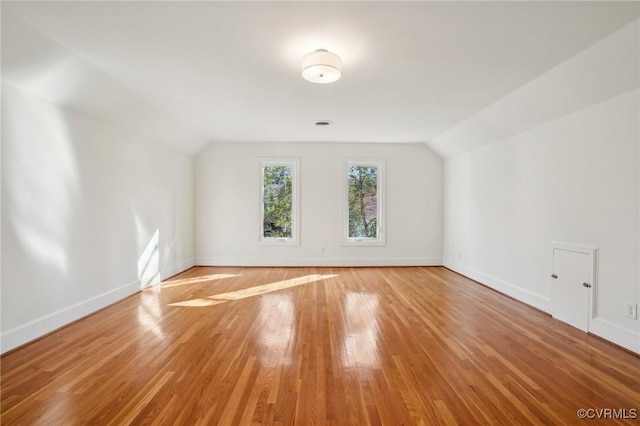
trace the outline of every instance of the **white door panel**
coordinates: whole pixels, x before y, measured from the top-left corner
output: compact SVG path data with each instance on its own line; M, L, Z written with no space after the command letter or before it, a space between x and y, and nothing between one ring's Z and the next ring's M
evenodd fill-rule
M563 249L553 248L553 276L551 292L553 316L558 319L586 332L589 328L590 303L592 283L593 255L588 253Z

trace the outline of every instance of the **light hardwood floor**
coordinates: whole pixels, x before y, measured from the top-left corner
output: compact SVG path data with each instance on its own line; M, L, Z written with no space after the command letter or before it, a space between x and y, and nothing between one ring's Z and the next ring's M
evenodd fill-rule
M441 267L381 268L243 268L197 267L2 357L1 362L1 425L174 424L269 424L400 425L423 424L575 424L579 408L621 410L610 416L640 414L640 357L558 322L547 315L497 293ZM608 419L605 424L638 424L639 419Z

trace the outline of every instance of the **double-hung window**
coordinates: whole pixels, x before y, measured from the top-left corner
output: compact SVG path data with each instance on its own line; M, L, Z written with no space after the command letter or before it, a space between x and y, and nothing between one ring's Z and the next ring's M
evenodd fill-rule
M351 161L347 160L344 167L343 216L343 245L380 245L384 244L384 177L384 161L380 160L372 161Z
M298 176L300 165L300 158L259 158L261 178L260 242L268 244L281 245L299 245L299 189Z

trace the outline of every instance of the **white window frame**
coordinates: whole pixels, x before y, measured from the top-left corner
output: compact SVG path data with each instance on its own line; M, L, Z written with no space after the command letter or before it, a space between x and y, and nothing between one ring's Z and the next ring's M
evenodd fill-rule
M385 237L385 171L386 161L383 159L346 159L343 164L342 191L342 238L341 245L346 246L381 246L386 244ZM348 168L352 166L374 166L378 168L377 183L377 238L355 238L349 237L349 216L348 189L349 183Z
M295 246L300 245L300 186L299 184L300 158L294 157L278 158L266 157L258 158L260 178L259 198L259 220L259 244L263 245L284 246ZM272 166L289 166L293 168L292 181L292 236L288 238L275 237L264 237L264 168Z

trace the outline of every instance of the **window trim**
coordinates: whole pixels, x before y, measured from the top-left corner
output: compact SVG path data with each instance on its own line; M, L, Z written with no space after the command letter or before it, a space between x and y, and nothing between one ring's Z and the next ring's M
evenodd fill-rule
M281 246L300 246L300 187L299 183L300 157L258 157L259 173L259 180L260 184L259 191L259 234L258 243L262 245ZM292 181L292 230L291 237L285 238L264 237L264 169L269 166L289 166L293 168Z
M342 178L342 209L341 213L342 219L342 225L341 246L381 246L386 245L385 212L386 199L385 184L385 172L386 160L377 158L375 159L345 159L343 163ZM348 189L349 185L348 168L351 166L374 166L378 168L377 185L377 238L357 238L349 237L349 214Z

